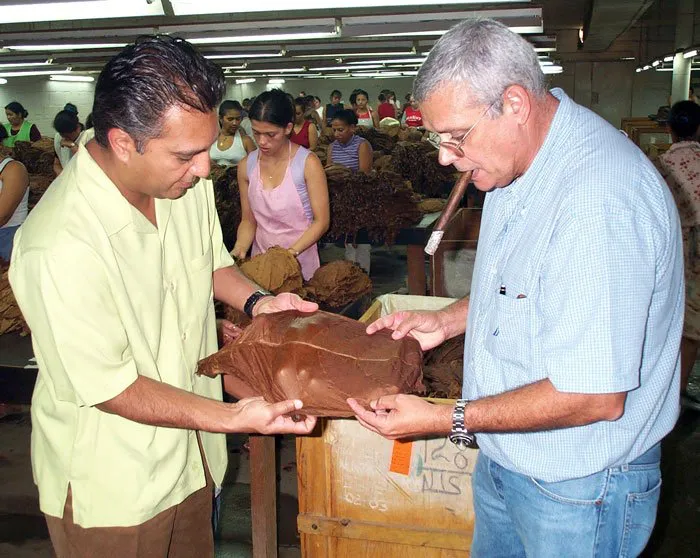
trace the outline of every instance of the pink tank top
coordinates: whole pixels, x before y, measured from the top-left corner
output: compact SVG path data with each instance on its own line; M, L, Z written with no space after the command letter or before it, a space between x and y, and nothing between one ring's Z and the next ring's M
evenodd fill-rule
M303 178L303 169L309 150L299 147L293 159L291 156L291 142L289 146L290 154L288 164L282 182L274 188L268 190L264 189L260 174L260 164L257 150L250 154L248 160L249 187L248 192L249 203L257 223L256 233L252 248L252 255L263 253L274 245L289 249L310 225L313 219L305 183L299 184L294 183L299 181L299 174ZM317 245L313 244L297 257L301 267L304 279L308 281L320 265Z

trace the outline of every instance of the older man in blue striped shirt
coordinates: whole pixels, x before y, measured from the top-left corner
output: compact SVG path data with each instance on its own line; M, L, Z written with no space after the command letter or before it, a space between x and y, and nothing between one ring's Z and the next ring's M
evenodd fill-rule
M535 53L526 41L491 20L468 20L449 31L434 47L416 79L415 90L427 128L441 134L441 162L471 172L476 187L487 192L470 297L440 312L401 312L378 320L367 329L393 328L395 338L412 335L427 349L466 331L463 398L453 408L433 405L411 396L384 397L365 410L352 402L360 422L390 439L447 433L454 442L467 442L475 432L481 449L473 480L475 526L472 557L638 556L646 544L655 520L660 488L660 440L671 430L678 416L679 348L684 309L681 237L677 211L666 185L642 152L604 120L572 101L560 88L548 92Z

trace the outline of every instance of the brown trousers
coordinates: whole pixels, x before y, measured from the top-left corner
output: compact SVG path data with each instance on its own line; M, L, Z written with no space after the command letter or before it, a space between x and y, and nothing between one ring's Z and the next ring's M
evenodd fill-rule
M69 487L63 518L45 515L50 536L57 558L205 558L214 556L213 534L211 520L213 496L213 482L205 462L206 486L192 494L181 503L163 511L149 520L139 525L127 527L107 527L83 528L73 523L72 493Z

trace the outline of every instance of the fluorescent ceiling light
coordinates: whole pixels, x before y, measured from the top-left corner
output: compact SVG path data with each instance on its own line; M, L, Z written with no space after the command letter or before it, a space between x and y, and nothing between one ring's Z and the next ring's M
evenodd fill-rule
M235 70L239 70L244 69L248 66L245 64L241 65L235 66L223 66L222 68L226 71Z
M552 52L556 52L556 48L554 47L535 47L534 49L536 53Z
M250 74L255 74L278 73L297 73L304 72L306 68L301 67L297 68L293 68L273 69L263 69L247 70L241 73Z
M195 15L231 12L232 8L230 0L169 0L176 15ZM353 4L353 7L395 7L433 5L468 4L483 3L483 0L373 0ZM272 0L267 2L253 3L246 4L242 11L249 12L284 11L290 9L289 3L276 0ZM344 0L307 0L304 4L304 10L323 9L331 9L348 8L348 3ZM493 0L489 3L509 3L515 2L519 0Z
M644 69L645 71L651 69L651 66L650 65L646 65L643 67L643 71Z
M54 51L77 50L103 49L114 48L121 48L125 47L127 43L82 43L80 44L49 44L27 45L10 45L5 48L14 51Z
M0 78L0 85L6 84L7 82L7 80L3 78Z
M553 66L554 64L554 62L550 60L540 60L539 62L540 66Z
M247 84L255 82L257 80L254 78L245 78L241 79L236 79L235 82L238 85Z
M685 58L685 59L694 57L698 54L698 50L697 49L693 49L683 53L683 58Z
M664 62L672 62L674 60L674 56L672 55L668 55L670 56L665 56L663 59Z
M543 73L546 74L558 74L563 72L563 70L562 66L558 65L554 65L550 66L546 66L542 68Z
M390 32L386 33L377 33L362 35L356 35L359 37L389 37L412 36L440 36L446 33L449 30L445 29L443 30L413 31L398 32L394 33ZM508 27L508 29L515 33L522 34L543 33L543 26L517 26L515 27Z
M222 37L203 37L188 39L191 44L222 44L237 43L260 42L273 42L330 38L338 37L337 32L312 32L310 33L291 33L273 34L265 35L261 34L257 35L246 35Z
M412 54L409 52L404 51L400 52L373 52L351 53L316 54L310 54L298 55L292 54L292 58L347 58L354 57L377 56L399 56Z
M5 23L21 23L55 21L63 21L85 19L98 19L124 17L163 16L164 12L160 1L129 0L92 0L47 2L46 0L39 2L16 0L11 3L7 1L0 3L0 22Z
M420 58L402 58L398 59L378 60L360 61L348 62L352 65L369 64L391 64L410 63L414 63L421 64L425 61L427 57L422 57Z
M382 64L360 64L356 65L340 65L328 67L315 67L309 69L312 71L322 71L345 70L351 70L372 69L383 68Z
M36 76L40 76L56 74L61 73L67 73L71 70L53 70L31 71L0 72L0 77L15 77Z
M402 72L394 71L389 71L385 72L353 72L351 75L354 77L376 77L385 76L400 77L402 74Z
M281 78L272 78L268 80L268 84L283 84L285 83L285 79Z
M636 73L640 73L642 70L643 69L639 67L635 69Z
M21 63L23 62L11 63L0 63L0 68L12 68L27 67L31 67L48 66L53 64L50 62L46 61L44 62L29 62Z
M658 66L662 64L661 60L654 60L652 63L652 67L656 68Z
M49 74L49 81L76 82L94 82L94 77L88 76L77 75L67 74L63 75L59 74Z
M205 55L204 58L214 60L219 59L238 59L261 58L272 58L281 57L284 55L280 52L276 53L261 53L239 54L225 54Z
M634 61L635 59L635 57L621 57L620 60L623 61Z

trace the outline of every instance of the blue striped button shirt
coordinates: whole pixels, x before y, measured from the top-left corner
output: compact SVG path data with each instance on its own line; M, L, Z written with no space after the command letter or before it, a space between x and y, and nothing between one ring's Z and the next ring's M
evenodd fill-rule
M553 90L560 103L545 141L526 173L504 188L497 189L486 196L472 285L465 348L464 397L470 400L501 393L547 378L561 392L590 393L628 392L624 413L620 420L598 422L585 426L527 433L478 434L478 443L485 454L506 468L550 482L580 477L635 460L672 429L679 411L679 347L684 311L682 247L678 214L670 192L652 164L632 142L603 119L569 99L561 89Z

